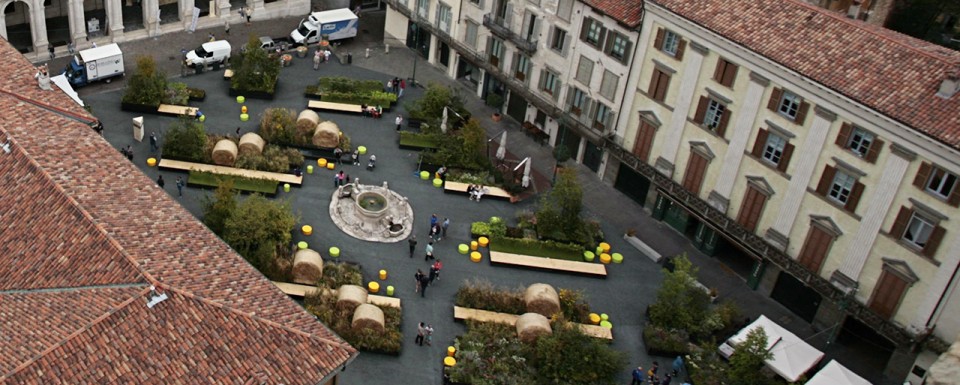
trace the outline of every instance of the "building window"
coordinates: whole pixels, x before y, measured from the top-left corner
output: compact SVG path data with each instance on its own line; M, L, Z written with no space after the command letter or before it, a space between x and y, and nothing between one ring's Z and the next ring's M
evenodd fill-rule
M768 105L768 109L775 112L799 125L804 124L806 114L809 108L809 104L796 94L779 88L775 88L771 95Z
M670 79L670 75L659 69L654 69L650 84L648 90L648 96L652 99L657 101L664 102L666 93L669 86Z
M488 44L488 48L489 63L499 68L500 68L503 56L504 50L504 46L503 41L493 37L489 37Z
M770 134L767 138L762 155L762 158L774 165L778 165L780 163L787 141L786 139L778 135Z
M566 55L566 46L567 32L564 30L557 27L554 27L552 31L552 38L550 42L550 48L564 56Z
M418 15L422 17L424 19L428 19L429 12L430 2L429 0L418 0L417 3L417 11Z
M600 87L600 94L609 100L613 101L618 87L619 80L619 76L616 75L608 70L605 70L602 79Z
M868 162L875 163L881 149L882 149L884 142L876 137L874 134L861 128L856 127L849 123L844 123L841 127L836 143L840 147L848 149Z
M958 176L928 162L923 162L914 180L913 184L917 187L939 198L944 199L951 205L956 207L960 205L960 189L957 188Z
M722 137L724 136L726 127L729 121L729 113L725 104L715 99L705 96L701 96L697 109L694 116L694 122Z
M611 33L611 37L607 41L607 47L605 50L608 55L618 60L622 63L625 63L630 53L632 43L629 41L628 37L619 33Z
M568 98L568 105L570 112L577 116L580 116L588 111L590 99L584 91L575 87L570 87Z
M470 3L473 4L478 7L483 8L483 0L469 0Z
M851 138L849 145L848 145L850 149L862 157L866 155L875 138L873 134L865 131L857 127L853 132Z
M905 292L909 285L907 281L885 268L877 282L870 299L868 307L873 310L884 319L890 319L895 315Z
M800 106L800 98L796 95L790 92L785 91L782 95L779 105L778 111L783 115L791 119L795 119Z
M831 188L828 193L828 196L832 198L839 203L843 204L847 203L853 188L857 180L856 178L842 171L837 171L834 176Z
M514 60L515 78L525 83L526 83L528 77L530 65L530 60L527 56L517 53Z
M822 265L836 237L834 235L817 225L811 225L805 241L798 255L797 260L800 264L808 268L811 272L819 274Z
M450 7L444 4L440 3L438 9L437 20L439 28L443 31L449 34L451 28L452 16L452 11Z
M562 20L569 21L571 16L573 7L575 0L559 0L557 8L557 16L561 18Z
M785 173L789 165L794 147L785 137L775 134L771 134L767 129L760 129L751 154L755 157L760 159L765 163L774 166L777 170Z
M656 132L656 127L647 120L642 118L641 120L633 152L636 156L645 163L649 163L649 157Z
M694 194L699 195L707 166L709 161L703 156L697 152L691 151L688 161L682 185L686 189Z
M755 231L761 217L766 202L768 198L766 194L757 187L751 184L748 187L742 203L740 211L736 221L749 231Z
M600 103L595 103L595 106L593 128L603 131L610 125L610 121L612 117L613 113L611 109L604 104Z
M680 39L678 35L670 31L666 31L664 37L664 41L662 51L671 55L672 56L676 56L678 50Z
M728 87L732 87L738 70L738 66L722 58L719 58L713 79L720 83L720 84Z
M945 229L939 225L938 218L936 215L921 210L902 206L899 212L890 231L890 236L901 241L901 243L912 249L919 251L922 255L933 258L945 235Z
M927 244L936 226L927 219L917 213L913 213L903 234L902 239L921 249Z
M465 36L465 40L466 44L472 48L477 49L478 33L479 24L474 22L470 20L466 20Z
M585 56L581 55L577 69L576 75L576 79L582 84L586 86L590 85L591 78L593 74L593 70L594 62L589 58Z
M858 181L858 177L851 171L845 169L841 170L830 165L826 165L816 190L817 194L824 197L829 201L834 202L841 205L843 209L851 213L854 213L864 189L864 185Z
M558 99L561 82L558 75L554 72L545 69L541 71L540 83L539 84L539 89L544 92L551 95L555 101Z
M725 106L721 103L715 100L710 99L705 115L703 124L709 129L714 130L719 126L720 122L725 110Z
M605 38L606 30L599 21L589 18L585 18L583 26L584 30L581 37L583 41L594 46L599 46L601 42Z

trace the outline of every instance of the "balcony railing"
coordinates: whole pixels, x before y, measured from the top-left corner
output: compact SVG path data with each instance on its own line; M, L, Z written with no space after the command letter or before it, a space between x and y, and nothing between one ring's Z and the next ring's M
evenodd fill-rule
M483 25L489 29L494 35L511 42L520 50L528 54L532 54L536 52L538 43L537 40L526 39L511 29L510 20L490 13L483 16Z

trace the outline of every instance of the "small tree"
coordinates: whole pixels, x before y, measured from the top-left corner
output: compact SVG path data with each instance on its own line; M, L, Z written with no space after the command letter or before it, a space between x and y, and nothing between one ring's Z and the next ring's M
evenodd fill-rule
M542 336L537 340L534 353L538 376L543 384L593 385L598 384L615 384L617 373L620 373L625 365L625 359L621 353L596 339L582 333L579 328L561 321L553 323L553 334Z
M165 135L162 151L163 157L173 159L196 162L202 162L207 143L207 138L205 130L202 123L188 117L182 117L172 124Z
M744 341L737 345L733 354L730 358L727 376L728 383L742 385L764 385L770 382L768 378L758 373L764 366L766 360L771 358L772 354L767 349L767 336L762 328L755 328L748 333Z
M577 180L576 170L565 168L559 170L557 182L548 194L544 195L540 202L537 214L537 231L542 234L555 239L575 239L584 241L578 238L583 231L583 222L580 216L582 208L582 189Z
M242 60L231 79L231 87L236 90L241 91L249 91L274 92L281 66L279 58L274 58L267 54L260 46L259 40L255 36L251 35L241 55Z
M432 83L428 87L421 98L406 106L410 118L417 119L428 123L429 127L425 132L439 133L440 121L442 117L444 107L450 107L456 114L452 113L448 113L448 124L454 123L450 125L455 127L458 120L456 116L457 113L465 119L469 120L470 115L464 106L464 101L458 90L436 83Z
M461 129L460 134L463 138L461 151L465 165L478 169L485 168L489 163L483 151L487 139L486 132L477 119L470 119Z
M223 239L257 269L269 277L277 275L275 263L278 253L286 248L292 238L291 232L297 220L288 201L270 201L258 194L254 194L238 204L232 215L224 222Z
M122 98L122 102L126 103L159 106L163 98L166 86L166 80L165 76L156 66L154 59L149 56L138 56L136 60L137 65L135 72L128 77L128 85Z
M666 273L662 284L657 294L657 301L650 306L649 313L651 323L664 328L685 330L693 334L703 331L705 321L709 314L710 301L708 295L694 285L696 281L697 271L685 254L673 258L674 270Z
M236 209L237 205L236 191L233 190L234 184L233 179L221 179L212 197L208 195L203 198L203 222L217 235L222 236L226 220L233 214Z

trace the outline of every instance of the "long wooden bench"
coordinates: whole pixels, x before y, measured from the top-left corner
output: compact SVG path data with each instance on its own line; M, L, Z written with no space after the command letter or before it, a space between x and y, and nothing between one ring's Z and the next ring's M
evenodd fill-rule
M308 102L308 108L312 109L323 110L346 112L357 113L362 113L362 108L360 105L340 103L324 102L322 101L312 100Z
M288 183L292 185L301 185L303 177L290 174L277 173L271 172L250 170L231 167L189 162L166 159L161 159L158 166L162 168L189 171L193 170L225 175L230 175L258 179L274 180L283 183Z
M320 288L314 286L299 284L272 281L281 291L290 296L299 297L304 297L308 294L320 290ZM398 298L383 296L369 294L368 297L367 302L378 306L400 308L401 306L401 300ZM335 290L323 289L330 295L335 295L336 291Z
M481 322L494 322L506 324L514 326L520 316L511 314L454 306L454 318L459 321L470 320ZM589 336L602 339L613 340L611 329L604 328L596 325L576 324L582 332Z
M496 264L500 264L520 266L539 269L567 272L602 277L607 277L607 271L605 265L596 263L582 262L523 255L494 251L490 251L490 262Z
M513 200L513 195L506 191L500 188L491 186L482 186L486 190L482 198L490 197L511 200ZM444 185L444 192L465 193L466 195L469 184L458 182L446 181Z
M182 115L192 116L196 116L196 111L199 109L195 107L185 106L163 104L159 104L158 111L160 113L175 115L179 116Z

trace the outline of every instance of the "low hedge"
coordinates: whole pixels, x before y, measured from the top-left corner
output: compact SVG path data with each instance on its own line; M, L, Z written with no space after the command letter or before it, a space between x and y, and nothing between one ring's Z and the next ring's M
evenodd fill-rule
M532 239L500 237L494 237L491 241L489 247L491 251L497 251L509 253L549 258L561 259L575 261L582 261L583 254L585 249L580 245L550 241L543 241Z
M400 132L399 144L401 148L409 148L436 149L440 147L440 140L433 135L408 132Z
M233 188L237 190L249 192L254 192L266 194L276 194L279 182L272 180L241 177L229 175L216 174L208 172L190 170L187 181L188 185L198 185L208 187L218 187L222 180L233 180Z

